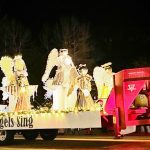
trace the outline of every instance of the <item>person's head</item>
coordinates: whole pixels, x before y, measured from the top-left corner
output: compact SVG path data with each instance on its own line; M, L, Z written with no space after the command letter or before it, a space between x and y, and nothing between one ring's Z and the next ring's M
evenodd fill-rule
M68 49L60 49L60 55L68 55Z
M111 68L112 62L107 62L109 63L106 63L100 66L104 68L106 72L112 73L112 66Z
M105 67L106 72L111 73L112 73L112 67L110 66L106 66L108 67Z
M82 65L83 64L79 65L79 71L81 75L86 75L88 72L88 67L87 69L86 64Z
M14 56L14 60L21 59L22 59L22 54L20 53L18 53Z

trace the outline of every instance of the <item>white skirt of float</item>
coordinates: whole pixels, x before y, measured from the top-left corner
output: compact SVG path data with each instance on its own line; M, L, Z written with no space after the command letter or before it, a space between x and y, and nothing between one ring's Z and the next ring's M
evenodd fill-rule
M14 112L16 107L17 101L17 97L13 95L11 95L9 96L9 100L8 111L10 112Z
M75 90L68 96L67 97L65 103L65 105L66 109L73 110L75 108L77 100L77 90Z
M55 110L64 110L65 108L65 102L66 92L65 88L60 85L58 85L53 92L53 102L52 109Z

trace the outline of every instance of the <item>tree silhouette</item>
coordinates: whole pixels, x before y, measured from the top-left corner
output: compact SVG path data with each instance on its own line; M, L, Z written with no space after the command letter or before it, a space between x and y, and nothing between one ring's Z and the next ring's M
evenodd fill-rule
M66 17L60 19L53 28L48 27L48 24L45 29L44 27L40 35L40 40L43 46L46 50L49 50L55 47L56 48L67 48L69 51L69 55L72 57L75 64L78 65L81 63L83 64L87 64L88 68L92 68L91 67L94 63L94 58L92 57L92 53L94 50L91 38L90 27L88 23L83 23L79 22L76 18L72 17Z
M2 52L2 54L7 54L14 55L16 53L29 46L29 42L31 38L30 32L24 26L18 22L16 20L7 18L7 16L6 16L0 19L0 48Z

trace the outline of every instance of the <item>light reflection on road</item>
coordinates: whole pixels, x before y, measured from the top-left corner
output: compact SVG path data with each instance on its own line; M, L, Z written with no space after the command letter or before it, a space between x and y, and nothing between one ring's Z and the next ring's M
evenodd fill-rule
M43 141L40 137L36 139L38 140L32 141L28 141L24 140L22 136L18 136L16 137L13 145L6 146L2 146L1 145L0 150L48 150L52 149L53 150L62 150L66 149L71 150L69 149L77 150L81 150L79 149L86 150L111 150L134 150L132 149L141 150L149 150L150 144L150 138L149 136L145 137L140 136L127 136L122 139L114 139L113 136L68 136L59 136L53 141Z

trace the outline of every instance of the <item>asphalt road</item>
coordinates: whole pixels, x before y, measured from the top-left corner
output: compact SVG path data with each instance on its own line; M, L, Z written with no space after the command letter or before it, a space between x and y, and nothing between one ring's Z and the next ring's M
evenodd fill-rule
M22 136L19 136L15 137L15 141L14 141L13 145L5 146L1 146L0 149L3 150L31 150L38 149L42 150L55 149L74 149L78 150L83 149L81 150L88 149L92 149L109 150L131 150L135 149L138 150L149 150L150 148L150 136L127 136L121 139L114 139L114 137L112 136L96 136L90 135L92 136L86 135L70 136L66 135L68 136L59 136L53 141L43 141L40 137L33 141L27 141L22 138Z

